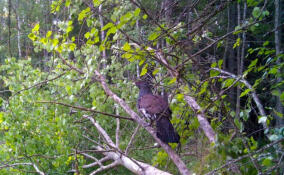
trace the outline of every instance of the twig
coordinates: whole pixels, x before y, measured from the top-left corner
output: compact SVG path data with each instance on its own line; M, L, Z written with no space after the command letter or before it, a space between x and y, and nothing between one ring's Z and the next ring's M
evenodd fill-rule
M139 124L135 129L128 144L125 150L125 154L128 155L129 151L129 150L131 147L135 137L141 126Z
M210 175L215 173L219 170L224 168L232 164L233 163L235 163L245 158L252 156L252 155L260 153L274 145L279 143L283 141L284 141L284 138L282 138L276 141L271 143L264 146L260 149L256 151L252 152L251 152L236 159L231 160L227 162L227 163L223 165L218 168L217 168L210 172L205 175Z
M61 103L63 102L49 101L36 101L36 103L49 103L56 104L64 106L73 108L78 109L85 111L87 111L100 114L107 116L113 117L116 118L124 119L132 121L134 120L131 118L117 115L103 112L97 111L92 109L79 106L74 106L69 104Z
M240 82L242 82L249 90L250 88L250 92L252 95L252 97L254 101L256 104L261 116L266 117L267 117L261 102L260 101L255 91L248 81L246 81L243 77L242 75L241 78L229 72L222 70L218 68L212 68L212 69L220 72L221 73L228 75L237 80L238 79L240 78ZM266 130L267 126L265 122L262 122L264 128L265 128Z
M12 167L16 166L25 165L33 166L37 173L41 175L45 175L45 173L39 170L39 168L33 163L16 163L12 164L9 164L1 166L0 165L0 169Z
M35 84L31 86L20 90L14 93L11 97L13 97L22 92L23 91L25 91L41 85L47 83L47 82L55 80L63 76L66 72L65 72L61 74L60 74L57 76L53 78L40 82Z

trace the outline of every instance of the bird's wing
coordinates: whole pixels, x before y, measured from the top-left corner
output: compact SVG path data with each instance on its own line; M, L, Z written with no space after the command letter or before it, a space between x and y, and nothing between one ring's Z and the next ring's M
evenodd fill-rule
M147 113L152 114L157 114L165 112L168 113L169 110L168 105L168 104L161 96L148 94L143 96L138 100L138 108L141 109L145 109Z

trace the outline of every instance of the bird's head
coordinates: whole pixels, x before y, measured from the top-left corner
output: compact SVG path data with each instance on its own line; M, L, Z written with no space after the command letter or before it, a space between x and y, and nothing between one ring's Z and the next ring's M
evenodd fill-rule
M142 80L140 81L136 81L135 84L139 89L148 88L150 87L149 83L146 81Z

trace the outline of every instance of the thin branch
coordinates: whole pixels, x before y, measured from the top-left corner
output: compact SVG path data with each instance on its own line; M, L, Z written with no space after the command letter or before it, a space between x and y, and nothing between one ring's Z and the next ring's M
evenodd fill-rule
M227 162L227 163L223 165L218 168L217 168L210 172L205 175L211 175L215 173L219 170L224 168L232 164L233 163L235 163L243 159L251 156L255 154L261 153L265 150L276 144L280 143L280 142L284 141L284 138L282 138L278 140L264 146L260 149L256 151L252 152L251 152L236 159L231 160Z
M31 86L20 90L14 93L11 97L13 97L22 92L23 91L25 91L33 88L44 84L51 81L55 80L63 76L63 74L64 76L66 72L65 72L61 74L60 74L57 76L53 78L49 79L46 80L35 84Z
M103 136L106 141L106 143L107 143L111 146L115 148L116 148L115 144L114 143L107 133L106 132L94 119L95 118L85 115L82 117L89 119L94 126L95 126L99 133Z
M66 61L64 57L63 59L63 55L62 57L60 53L59 56L65 65L66 65L70 68L81 74L85 74L83 73L85 72L80 69L76 67L75 67Z
M116 147L119 148L119 138L120 124L120 120L118 117L116 120L117 125L116 130Z
M36 103L49 103L56 104L64 106L69 107L76 109L82 110L83 111L87 111L100 114L107 116L113 117L116 118L124 119L132 121L134 120L131 118L117 115L103 112L97 111L90 108L87 108L79 106L74 106L69 104L61 103L63 102L49 101L36 101Z
M90 173L90 175L94 175L102 171L115 167L119 165L119 163L120 162L116 161L108 165L104 166L103 166L94 171Z
M260 101L254 89L247 80L244 79L242 75L240 81L241 82L249 89L253 99L256 104L258 109L261 116L266 117L267 117L261 102ZM228 75L235 79L239 79L239 77L229 72L222 70L218 68L212 68L212 69L220 72L220 73ZM262 123L264 128L267 128L267 126L265 122Z
M18 166L25 165L33 166L37 173L41 175L45 175L45 173L39 170L39 168L33 163L16 163L12 164L9 164L1 166L0 165L0 169L12 167Z
M103 158L99 160L95 160L97 161L90 164L81 166L83 167L81 168L86 168L84 169L88 168L95 167L93 166L100 165L102 167L103 166L102 163L111 159L110 157L106 156L107 157L103 157ZM82 154L84 154L83 152Z
M125 150L125 154L128 155L129 151L129 150L131 147L133 143L135 137L141 126L139 124L135 129L127 146Z

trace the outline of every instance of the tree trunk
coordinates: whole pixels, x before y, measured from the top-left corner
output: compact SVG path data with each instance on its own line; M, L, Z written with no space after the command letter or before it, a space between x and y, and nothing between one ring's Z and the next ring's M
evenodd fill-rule
M9 0L8 3L8 48L9 56L12 57L11 50L11 0Z
M15 8L15 12L17 23L17 40L18 44L17 42L18 50L18 57L20 58L22 57L21 44L21 22L19 10L19 0L17 0L16 3Z
M280 7L279 0L275 0L275 4L274 2L275 8L275 17L274 22L275 30L274 34L275 40L275 44L276 56L278 56L281 52L280 47L281 49L280 42L280 34L281 30L276 28L279 26L279 21ZM280 100L280 97L277 97L276 100L276 108L277 112L283 113L283 106ZM276 120L276 125L279 126L284 123L284 120L278 116L275 116ZM280 65L282 61L280 56L277 60L277 64ZM280 83L282 80L282 78L280 77L277 78L277 83ZM279 74L281 74L281 70L279 70ZM281 89L278 89L279 92L281 92Z

